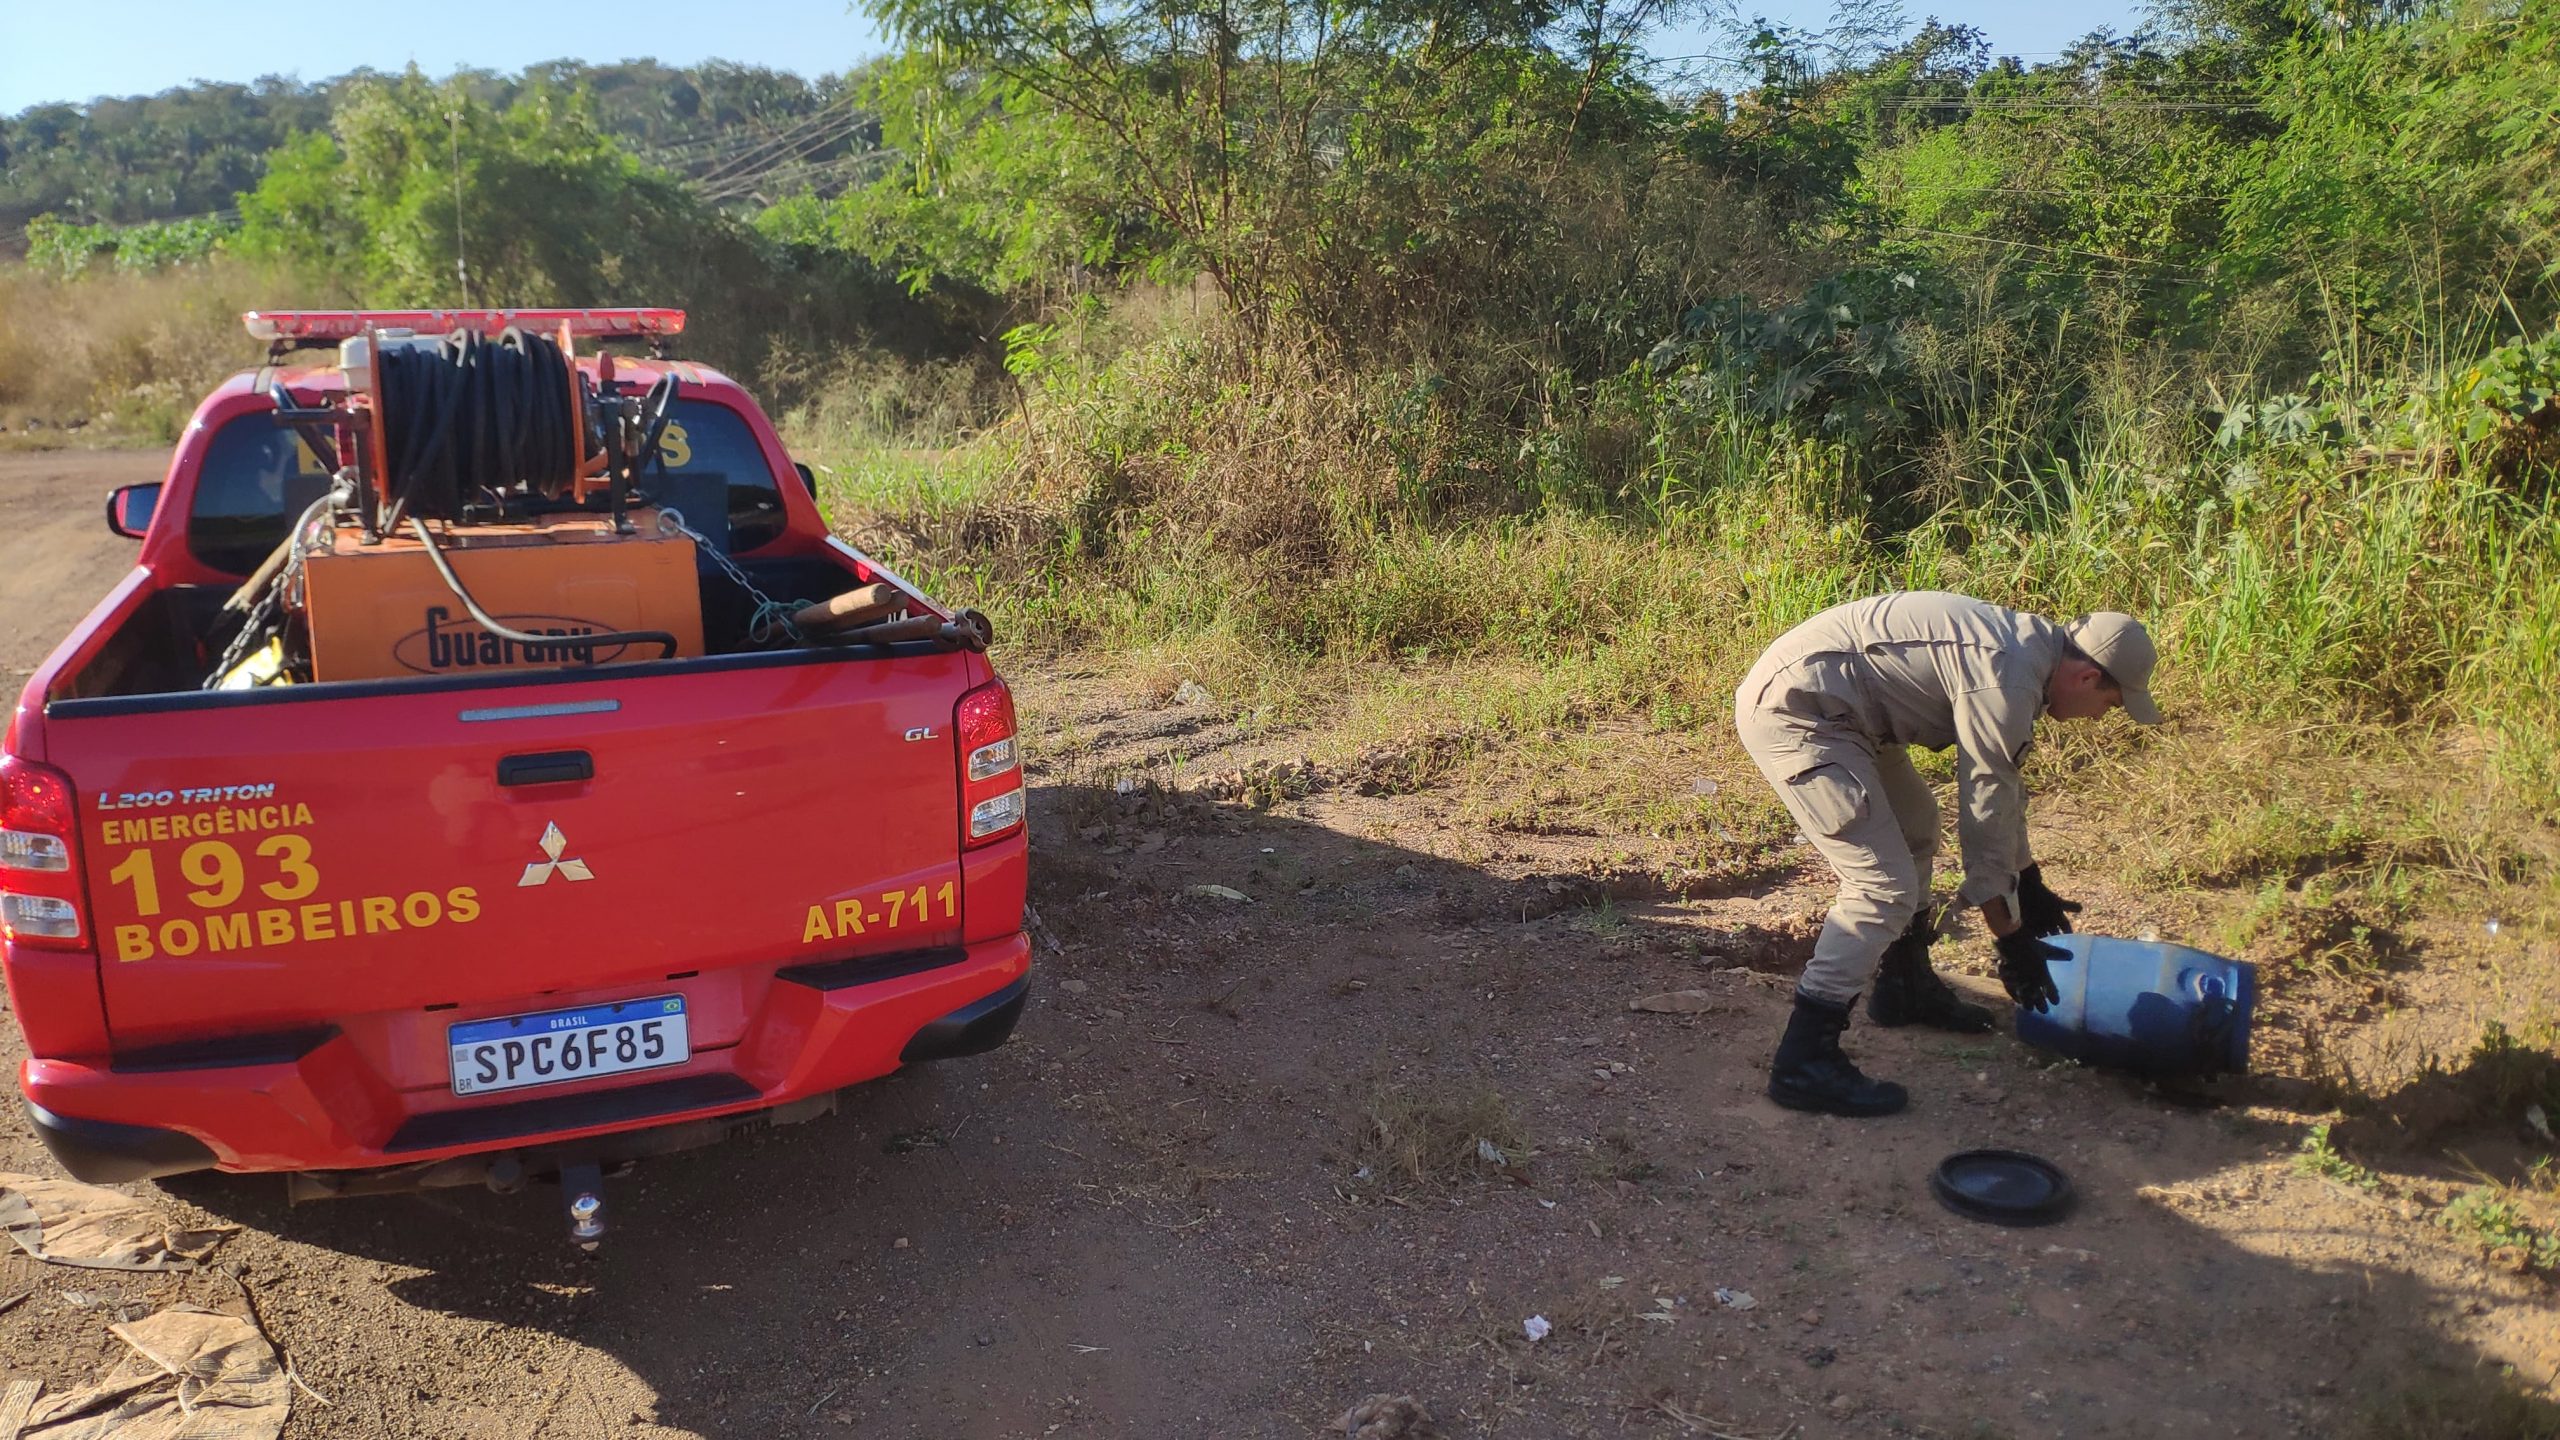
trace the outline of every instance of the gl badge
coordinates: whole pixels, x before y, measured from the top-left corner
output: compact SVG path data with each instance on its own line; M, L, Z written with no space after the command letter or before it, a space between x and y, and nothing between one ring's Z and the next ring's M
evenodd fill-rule
M562 858L567 846L566 838L556 823L549 823L538 844L547 857L547 861L528 863L519 882L519 888L544 885L555 873L570 882L593 880L594 876L585 861L579 858Z

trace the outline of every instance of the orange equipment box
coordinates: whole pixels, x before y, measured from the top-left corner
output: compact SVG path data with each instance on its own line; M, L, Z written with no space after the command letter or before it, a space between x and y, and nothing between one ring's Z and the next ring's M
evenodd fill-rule
M303 558L301 608L309 628L314 679L321 682L509 670L572 668L660 658L655 642L597 644L583 637L613 632L664 631L676 637L678 657L703 654L701 610L693 540L659 532L654 509L630 512L637 534L616 535L608 518L582 513L540 518L517 524L450 527L436 536L447 561L485 613L514 630L546 637L538 647L501 637L475 623L413 536L401 535L365 546L360 530L344 526Z

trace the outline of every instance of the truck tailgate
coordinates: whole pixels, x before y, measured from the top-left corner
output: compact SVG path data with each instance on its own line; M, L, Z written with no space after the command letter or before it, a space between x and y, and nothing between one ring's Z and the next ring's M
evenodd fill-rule
M949 945L960 939L959 789L951 730L954 704L972 681L966 655L831 657L497 687L313 687L248 704L155 709L148 701L60 706L47 726L49 758L77 782L107 1024L119 1054L213 1035L267 1033L404 1011L438 1021L540 1007L540 996L629 986L675 989L690 973Z

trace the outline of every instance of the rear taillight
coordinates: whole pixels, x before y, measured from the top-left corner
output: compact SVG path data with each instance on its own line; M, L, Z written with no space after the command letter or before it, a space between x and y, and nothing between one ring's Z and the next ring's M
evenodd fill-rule
M1017 831L1028 815L1017 746L1017 723L1010 689L999 679L967 692L956 707L954 730L961 760L965 814L963 846L983 845Z
M18 944L54 948L85 948L77 858L77 830L72 788L68 778L52 768L0 754L0 932Z

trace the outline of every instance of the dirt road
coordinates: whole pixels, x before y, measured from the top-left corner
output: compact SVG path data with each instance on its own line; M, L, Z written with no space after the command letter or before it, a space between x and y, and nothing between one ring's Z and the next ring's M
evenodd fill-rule
M1853 1031L1869 1068L1912 1084L1913 1112L1868 1124L1788 1115L1759 1097L1763 1063L1822 899L1797 847L1661 888L1619 882L1631 837L1452 823L1449 798L1389 755L1371 772L1227 772L1286 751L1207 710L1153 707L1076 676L1023 674L1041 852L1035 894L1048 933L1034 1011L997 1054L907 1073L850 1096L838 1116L647 1165L610 1189L617 1231L592 1261L565 1245L555 1191L459 1192L286 1207L273 1177L181 1181L167 1204L242 1224L209 1273L163 1280L0 1260L0 1296L34 1293L0 1318L0 1369L69 1385L99 1373L117 1348L97 1307L118 1297L236 1307L242 1282L294 1365L331 1404L298 1401L289 1436L1310 1437L1370 1392L1413 1393L1458 1437L2307 1435L2335 1433L2375 1391L2508 1362L2543 1384L2560 1364L2560 1323L2544 1286L2486 1269L2404 1215L2291 1165L2301 1118L2261 1093L2219 1110L2181 1109L2111 1076L2048 1065L2010 1039ZM124 553L96 524L97 493L147 461L90 456L0 458L0 659L22 669L111 581ZM2044 1231L1987 1229L1939 1210L1923 1181L1938 1156L1984 1143L2035 1149L2076 1177L2082 1208ZM48 1165L12 1106L0 1115L0 1169ZM1631 1013L1631 997L1701 990L1703 1013ZM1705 743L1655 760L1685 780L1725 762ZM1601 733L1592 747L1624 763L1625 738Z
M130 568L138 544L111 534L104 526L103 506L108 492L120 485L158 480L166 463L165 453L124 451L57 451L49 452L0 452L0 684L11 699L56 640Z

